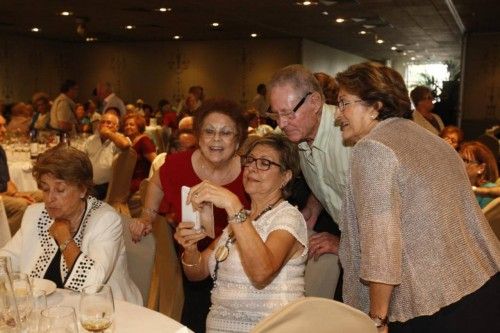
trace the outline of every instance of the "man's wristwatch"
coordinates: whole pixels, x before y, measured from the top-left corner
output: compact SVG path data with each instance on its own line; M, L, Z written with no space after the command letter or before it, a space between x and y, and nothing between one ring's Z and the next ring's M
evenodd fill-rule
M61 244L60 243L59 248L62 254L63 251L64 253L64 251L67 247L70 242L71 242L72 238L70 238L68 239Z
M230 223L237 224L242 223L248 218L248 214L246 210L243 207L242 209L232 216L228 216L228 223Z
M388 316L383 317L383 318L377 315L375 315L369 312L369 316L375 324L376 328L380 328L386 326L388 322Z

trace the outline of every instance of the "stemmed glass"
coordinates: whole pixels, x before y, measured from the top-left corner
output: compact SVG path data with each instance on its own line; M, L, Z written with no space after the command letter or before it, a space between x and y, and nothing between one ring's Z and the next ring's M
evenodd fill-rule
M112 326L114 313L114 302L111 288L107 285L93 285L83 288L81 294L79 312L80 310L80 323L85 330L92 332L104 332Z
M0 332L5 333L18 332L21 328L17 306L11 280L11 268L9 267L10 263L5 257L0 257Z
M78 333L78 328L77 324L75 311L73 307L63 306L57 306L42 310L41 315L39 326L39 333Z
M45 310L47 307L46 292L43 290L33 289L33 305L31 314L29 318L29 332L38 333L39 322L41 317L41 311Z

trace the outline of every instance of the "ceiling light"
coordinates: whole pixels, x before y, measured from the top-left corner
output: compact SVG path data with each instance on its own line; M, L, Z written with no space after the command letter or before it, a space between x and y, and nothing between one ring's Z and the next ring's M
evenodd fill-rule
M409 58L413 61L417 58L414 57Z
M86 41L89 42L97 41L97 38L95 37L88 37L87 36Z
M62 16L71 16L73 13L69 11L63 11L59 14Z
M316 5L319 3L316 1L297 1L296 4L300 6L305 6Z
M377 38L376 43L380 44L384 43L384 40L382 39L378 39Z
M135 29L135 26L133 25L128 25L125 27L128 31L129 30Z
M398 49L397 48L396 46L392 46L391 49L392 50L394 51Z
M254 38L258 37L258 34L257 33L253 33L252 32L251 37Z
M328 11L324 11L323 10L322 15L326 16L329 15Z
M34 27L30 29L32 30L30 31L34 32L38 32L41 30L37 27Z
M335 20L337 23L341 23L345 22L345 19L343 18L338 18Z
M403 56L406 56L408 54L405 52L403 52Z
M178 40L182 38L183 37L179 35L175 35L173 38L173 39Z
M158 11L163 12L171 11L173 9L169 8L162 7L158 9Z
M359 34L364 35L367 33L365 30L361 30L360 32L359 30Z
M217 27L220 25L218 22L214 22L210 24L212 25L210 26Z

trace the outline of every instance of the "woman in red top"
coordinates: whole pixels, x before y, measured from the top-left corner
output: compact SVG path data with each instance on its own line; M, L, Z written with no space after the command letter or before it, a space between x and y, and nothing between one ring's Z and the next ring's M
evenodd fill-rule
M132 113L125 116L124 121L124 126L123 130L125 135L131 140L134 149L137 153L137 160L131 182L130 190L131 194L135 193L137 191L142 180L148 177L151 164L155 157L157 156L155 144L148 136L144 134L146 125L144 117L138 114Z
M239 105L231 101L220 99L213 99L205 102L197 112L194 122L194 131L198 139L198 148L194 151L181 152L167 156L164 165L160 168L159 172L154 174L147 189L143 218L134 221L130 227L133 238L137 241L151 230L151 222L157 211L167 214L171 223L175 225L181 222L181 186L191 187L205 180L209 181L226 188L237 195L245 207L249 209L249 200L244 191L242 180L242 170L240 158L236 153L240 145L246 140L248 124ZM212 281L210 277L202 281L194 282L184 279L185 302L181 322L196 332L204 332L206 318L210 305L210 291L212 287ZM225 211L214 207L215 234L217 238L227 224L227 215ZM207 247L212 239L206 238L198 243L200 252Z

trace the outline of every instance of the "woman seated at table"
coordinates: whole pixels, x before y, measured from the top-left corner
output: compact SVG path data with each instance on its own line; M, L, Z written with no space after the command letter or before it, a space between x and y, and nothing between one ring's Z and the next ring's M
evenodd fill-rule
M125 116L123 132L132 142L132 146L137 153L137 161L134 170L130 186L130 193L132 194L138 191L141 181L148 177L152 161L157 157L155 143L145 134L144 134L146 126L145 118L137 113L132 113Z
M342 232L339 249L339 257L344 269L343 286L343 301L370 315L380 332L396 333L401 332L499 332L500 286L500 244L476 202L461 159L445 141L411 121L410 102L404 80L397 71L377 63L361 63L350 67L336 76L339 85L337 122L341 128L343 140L354 145L350 162L350 170L343 201L340 227Z
M480 188L489 188L496 187L496 182L499 176L499 172L495 158L492 152L485 145L478 141L468 141L470 142L465 142L460 146L459 153L465 164L466 169L471 185ZM476 194L476 198L481 208L483 208L494 199L493 197Z
M33 277L49 279L56 283L57 287L80 291L87 285L105 283L111 286L115 298L142 305L141 294L128 275L121 217L108 205L89 195L92 185L92 165L86 154L74 148L60 145L40 155L33 169L33 174L43 195L43 203L34 204L28 207L24 215L20 231L0 250L0 256L10 256L15 270L19 270Z
M174 237L185 250L181 255L184 271L189 279L194 281L204 279L209 275L213 276L212 305L207 320L207 332L225 331L238 332L248 332L261 319L290 302L304 296L304 272L308 249L306 224L299 210L285 200L290 194L292 182L299 172L299 161L297 147L285 137L277 134L269 134L261 138L256 138L249 143L242 158L244 187L251 199L251 209L247 211L236 194L207 180L193 187L188 196L188 201L198 208L205 203L210 202L227 212L229 224L224 230L222 235L201 253L198 249L197 242L205 237L204 233L194 230L192 222L181 222L177 228Z

